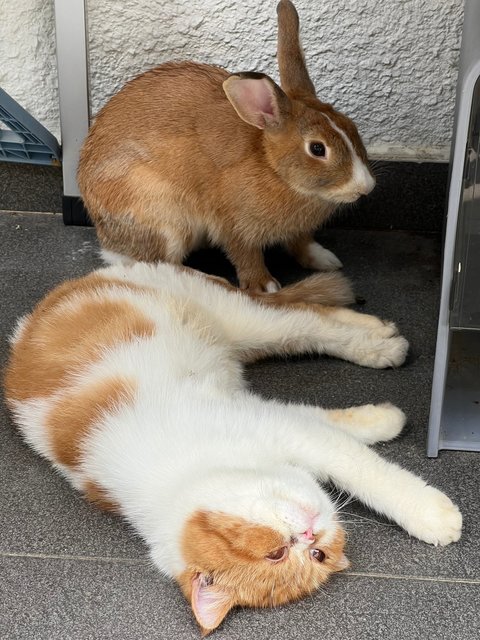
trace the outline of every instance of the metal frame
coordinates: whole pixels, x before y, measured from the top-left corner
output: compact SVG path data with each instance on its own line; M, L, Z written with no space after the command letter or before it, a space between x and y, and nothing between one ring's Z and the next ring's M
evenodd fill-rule
M437 457L439 449L452 448L464 448L449 442L448 437L442 431L442 418L445 402L445 389L447 378L451 339L450 316L452 285L456 266L454 262L458 215L460 206L472 101L476 82L480 76L480 2L476 0L466 0L456 100L454 128L454 141L452 149L446 228L445 232L441 296L432 391L427 448L427 456Z

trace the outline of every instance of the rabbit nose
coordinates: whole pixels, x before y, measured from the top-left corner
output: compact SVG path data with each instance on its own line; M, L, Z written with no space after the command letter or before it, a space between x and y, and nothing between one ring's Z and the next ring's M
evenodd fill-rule
M360 187L359 192L360 195L368 195L374 188L376 184L376 181L374 177L370 174L369 174L364 181Z

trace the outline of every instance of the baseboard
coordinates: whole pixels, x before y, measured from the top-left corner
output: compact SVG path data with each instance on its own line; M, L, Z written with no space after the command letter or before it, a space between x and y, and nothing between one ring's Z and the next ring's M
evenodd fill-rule
M420 162L376 161L374 169L378 183L373 193L352 205L341 207L331 220L328 226L347 228L378 229L396 229L436 233L441 232L444 221L448 174L448 163ZM59 168L0 162L0 210L63 212L65 224L74 225L91 224L80 199L63 196L62 176Z
M62 201L63 220L65 225L90 226L94 226L83 203L83 200L79 197L67 196L63 196Z
M374 164L374 172L378 181L374 191L366 197L362 197L357 203L339 209L330 221L329 226L348 228L379 229L393 229L437 233L441 234L445 217L449 163L383 161Z

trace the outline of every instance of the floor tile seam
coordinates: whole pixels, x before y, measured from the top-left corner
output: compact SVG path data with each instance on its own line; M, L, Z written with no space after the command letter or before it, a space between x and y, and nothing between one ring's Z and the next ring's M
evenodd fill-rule
M49 560L61 560L91 562L103 562L115 564L136 565L143 565L147 566L151 564L149 558L136 558L108 556L86 556L80 555L58 554L27 553L15 552L0 552L0 558L30 559ZM377 579L385 579L411 581L463 584L474 586L480 586L480 579L475 579L455 577L426 576L410 574L406 575L398 574L370 572L348 572L339 574L343 578L354 577L361 577Z
M94 556L80 555L64 554L42 553L16 552L4 552L0 551L0 558L27 559L50 560L63 560L72 561L95 562L102 562L116 564L129 564L127 565L142 564L147 565L151 564L150 560L146 558L120 557L116 556Z
M480 586L480 578L467 578L457 577L435 576L426 576L411 574L404 575L402 574L380 573L372 572L362 572L358 571L354 572L349 571L349 572L338 574L344 578L353 577L363 577L377 579L385 579L405 581L413 581L426 582L441 583L464 584L474 586Z
M32 215L61 215L60 211L54 212L56 211L38 211L24 210L4 209L0 209L0 214L9 214Z

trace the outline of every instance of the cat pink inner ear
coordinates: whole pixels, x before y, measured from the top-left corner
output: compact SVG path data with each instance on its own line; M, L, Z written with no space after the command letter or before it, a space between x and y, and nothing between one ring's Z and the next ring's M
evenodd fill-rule
M339 572L340 571L346 569L350 567L350 563L345 554L342 554L342 555L337 564Z
M192 580L192 609L195 616L205 635L211 631L218 627L234 604L230 595L214 585L210 585L203 574L199 574Z
M228 99L241 118L248 123L263 130L266 126L279 124L280 120L280 114L277 99L273 85L266 78L255 79L245 78L241 78L237 76L232 76L223 83L223 87Z

